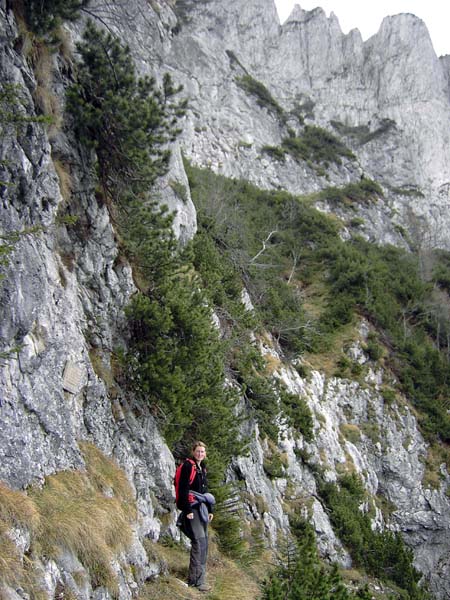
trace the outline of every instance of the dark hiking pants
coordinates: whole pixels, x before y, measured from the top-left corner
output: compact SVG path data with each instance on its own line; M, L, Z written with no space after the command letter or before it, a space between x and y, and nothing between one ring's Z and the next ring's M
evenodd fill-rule
M200 519L198 510L194 507L192 511L195 517L191 520L186 518L187 534L191 541L190 560L188 578L188 584L192 586L201 586L205 581L207 556L208 548L208 542L207 523L203 523Z

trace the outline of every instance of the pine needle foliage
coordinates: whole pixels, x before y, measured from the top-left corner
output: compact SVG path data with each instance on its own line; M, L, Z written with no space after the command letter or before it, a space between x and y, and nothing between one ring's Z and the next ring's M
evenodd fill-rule
M173 97L181 91L181 87L174 87L168 73L164 76L162 86L158 88L154 79L149 77L137 77L130 50L111 34L96 28L92 22L88 22L82 41L76 46L80 56L76 83L68 90L67 102L68 110L72 114L75 129L81 141L95 149L97 157L100 183L108 196L118 203L126 203L130 197L138 196L149 190L157 178L167 171L170 152L166 145L178 135L177 121L185 113L186 101L175 102Z
M5 135L15 129L16 132L20 132L31 123L36 123L49 124L52 120L48 117L40 115L30 115L28 110L26 97L24 89L19 84L3 82L0 85L0 134ZM4 164L2 160L0 164Z
M254 188L242 182L233 183L223 178L215 179L214 191L209 186L207 174L187 165L192 195L197 207L200 227L194 242L194 263L206 293L220 318L223 331L229 342L229 352L225 355L226 367L231 376L239 385L247 405L258 422L262 432L276 443L281 416L301 434L310 440L312 435L312 419L309 409L303 399L289 394L268 371L267 365L254 341L254 331L262 330L262 325L267 326L276 334L284 349L289 348L289 343L301 328L303 313L294 289L284 281L284 275L278 273L283 261L270 247L261 259L261 263L275 256L277 265L268 265L267 273L251 262L251 256L258 253L259 240L253 239L254 229L242 227L250 218L250 208L239 202L239 212L227 207L227 199L237 199L239 194L247 194L251 203ZM254 310L248 310L242 301L243 281L252 292L253 298L260 296ZM260 202L257 207L264 215L255 226L261 225L258 234L271 218L270 211ZM283 238L281 231L276 245L281 246ZM290 336L290 325L294 334Z
M222 280L225 284L213 294L217 301L227 303L225 290L235 290L238 280L243 282L253 302L253 321L271 332L286 355L296 356L306 352L319 354L330 349L342 330L364 315L379 333L379 342L391 351L383 359L399 380L401 389L419 411L421 430L428 439L448 442L450 438L450 420L446 399L450 392L450 320L446 310L433 310L433 289L438 286L443 295L447 293L448 258L438 255L430 282L422 278L418 255L390 246L378 246L356 237L344 242L339 236L337 223L313 208L311 201L327 198L338 188L329 188L315 197L297 198L284 192L260 190L245 181L231 180L187 165L192 195L197 208L201 241L196 261L206 283ZM237 368L247 386L250 403L270 416L267 421L268 431L274 427L274 394L270 402L273 412L267 411L265 391L260 389L263 382L255 378L259 371L242 369L246 362L245 352L239 351L234 358L241 363ZM343 187L338 196L365 203L380 194L381 188L372 180L363 180L350 187ZM237 332L240 317L230 319L233 330ZM210 278L213 270L221 274ZM315 302L315 311L307 310ZM224 307L224 313L233 311Z
M324 200L333 204L344 204L348 205L369 204L378 198L383 196L382 188L374 181L368 178L362 178L359 182L347 184L345 187L327 187L319 192L319 198Z
M429 594L418 586L420 575L413 565L413 552L407 548L399 534L388 530L380 531L373 530L370 517L359 509L366 497L362 482L355 474L342 476L337 485L332 483L320 481L319 486L319 492L329 511L331 522L338 536L349 550L355 564L364 569L369 574L394 585L403 590L401 597L407 600L429 600Z
M256 98L258 106L265 108L276 115L279 119L284 119L284 112L282 108L274 98L264 84L253 78L250 74L246 74L237 78L236 79L236 83L245 91Z
M365 587L353 593L344 586L342 578L336 565L330 567L324 564L319 558L317 550L314 532L312 526L305 522L298 520L293 529L297 533L297 538L289 547L284 556L280 556L280 566L264 581L262 600L371 600L372 596Z
M298 286L298 272L311 248L321 245L330 237L337 237L337 227L332 221L285 192L269 192L261 190L247 182L230 180L203 170L188 166L192 197L196 205L200 232L213 241L220 256L220 260L236 273L249 292L255 309L254 318L263 326L269 330L287 354L296 354L305 350L310 342L313 327L305 312Z
M202 439L207 443L214 477L211 488L219 490L230 458L242 447L238 434L239 420L236 414L237 395L225 386L224 357L225 348L213 320L212 309L194 272L189 248L179 249L171 227L173 216L151 196L151 191L156 179L167 172L170 153L169 144L180 133L177 124L186 107L186 102L173 100L182 88L173 86L169 75L164 76L160 89L149 77L137 78L130 51L110 34L97 29L89 22L78 48L80 59L76 82L68 92L68 108L81 141L95 152L100 186L113 214L119 216L116 220L126 254L139 278L141 291L134 296L126 309L128 346L120 351L124 379L138 402L148 406L158 422L170 447L179 455L183 455L195 439ZM234 527L234 533L223 541L224 549L233 552L239 545L239 530Z
M283 139L282 148L295 159L305 161L310 160L314 163L319 164L323 164L334 163L339 165L342 164L342 157L353 161L356 157L344 143L331 133L321 127L310 125L306 125L300 134L296 136L292 131L290 136Z
M88 6L90 0L24 0L24 5L25 19L30 30L39 35L43 35L55 30L58 25L63 21L72 21L77 19L80 14L80 10Z
M132 362L130 368L140 393L153 408L155 414L159 419L169 445L173 446L189 433L189 437L194 439L204 433L205 419L212 426L211 417L217 411L221 412L226 401L224 388L223 355L218 334L212 324L211 310L204 304L201 294L183 280L172 280L171 285L158 290L152 297L142 294L136 296L127 310L131 331ZM208 437L214 432L210 431Z

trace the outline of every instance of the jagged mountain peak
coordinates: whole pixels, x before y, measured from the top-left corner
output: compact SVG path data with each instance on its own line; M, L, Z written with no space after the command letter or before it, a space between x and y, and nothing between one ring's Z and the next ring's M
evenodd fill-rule
M303 10L300 5L296 4L288 18L283 24L283 29L288 28L296 27L299 29L312 22L317 26L336 28L339 33L342 34L338 19L335 13L331 12L329 17L327 17L325 12L321 7L317 7L311 10Z
M190 64L194 70L200 65L194 102L203 121L212 122L205 132L194 132L188 143L190 156L201 164L207 164L228 175L246 176L264 187L286 187L296 193L317 188L325 183L292 164L258 159L261 147L279 145L284 134L269 111L262 111L257 124L247 112L252 97L236 90L236 61L230 71L225 51L231 51L247 74L264 84L283 109L290 112L300 105L308 122L330 130L337 123L367 131L369 142L359 143L354 137L346 142L358 144L359 165L364 172L391 189L415 189L426 198L426 202L410 197L391 200L406 221L410 210L425 220L433 230L433 237L446 247L450 245L450 225L445 217L446 196L441 191L450 178L449 133L444 125L450 117L446 63L436 57L428 31L423 21L411 14L401 14L385 18L377 34L364 42L357 28L344 35L335 14L327 16L321 7L308 12L297 4L286 22L279 27L272 0L231 1L225 12L222 3L213 0L214 12L228 14L226 31L215 27L212 13L195 18L187 25L182 38L174 43L186 60L191 60L184 50L187 38L191 40L192 49L202 43L202 52L193 55ZM252 139L252 150L237 151L237 160L231 159L240 140ZM354 169L342 177L344 181L361 175L361 171ZM378 230L377 239L392 242L393 238ZM211 93L212 83L220 101L216 104ZM204 89L208 105L201 106ZM332 182L343 181L335 173Z
M432 49L432 41L427 26L423 20L411 13L400 13L398 14L384 17L378 31L375 35L379 45L382 45L386 38L393 38L393 43L401 45L412 50L424 45Z
M295 4L291 12L286 21L287 22L301 22L309 18L317 16L325 16L325 13L323 9L319 7L317 7L311 10L306 10L301 8L300 4Z
M330 12L330 16L327 17L324 9L319 6L315 8L310 10L304 9L299 4L295 4L290 14L286 20L285 20L284 24L291 23L296 23L300 24L305 23L312 19L326 20L330 20L332 23L339 20L334 12Z

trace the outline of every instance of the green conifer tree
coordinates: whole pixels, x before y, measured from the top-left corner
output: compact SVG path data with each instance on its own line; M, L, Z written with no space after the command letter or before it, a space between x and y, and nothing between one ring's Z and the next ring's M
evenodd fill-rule
M286 600L287 597L284 588L282 580L276 575L274 575L264 582L263 587L263 596L264 600Z
M66 20L70 21L75 20L79 17L80 10L88 5L91 0L24 0L24 8L26 21L31 30L39 35L43 35L55 29L61 21Z
M291 519L291 529L297 539L293 552L288 552L282 560L281 565L263 584L263 600L371 600L371 596L366 587L354 593L348 590L345 586L337 565L327 566L319 557L317 549L314 530L310 524L302 519L295 518Z
M182 88L173 86L170 76L165 74L161 87L157 87L154 79L147 77L137 78L129 47L122 46L117 38L97 28L89 21L82 40L77 46L81 59L78 68L77 82L68 90L67 107L73 116L75 129L81 141L95 148L98 161L99 178L105 194L117 203L129 203L129 199L147 193L158 177L166 172L170 155L167 145L180 131L176 126L178 118L184 114L186 101L174 102L173 98Z

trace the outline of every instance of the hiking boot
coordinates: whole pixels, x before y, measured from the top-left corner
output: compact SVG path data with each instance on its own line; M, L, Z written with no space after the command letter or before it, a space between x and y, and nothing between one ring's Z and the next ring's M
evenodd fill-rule
M198 585L197 588L198 590L202 592L207 592L211 590L211 587L205 583Z

